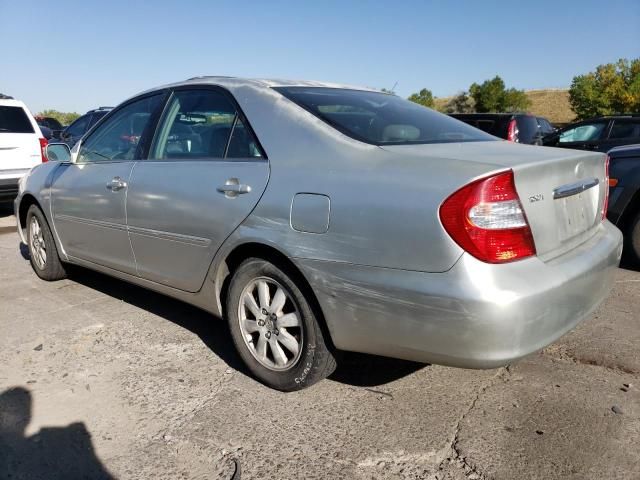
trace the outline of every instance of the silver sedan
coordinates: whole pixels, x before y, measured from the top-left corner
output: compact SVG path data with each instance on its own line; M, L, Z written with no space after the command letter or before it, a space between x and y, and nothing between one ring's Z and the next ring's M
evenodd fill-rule
M311 82L201 77L147 91L121 104L101 120L72 148L53 144L48 147L49 162L36 167L21 181L15 209L22 240L28 245L34 272L46 281L64 278L66 264L77 264L178 298L228 320L232 341L251 372L266 385L285 391L306 387L332 373L339 349L462 367L493 369L547 346L590 314L609 292L622 249L621 233L605 219L608 190L608 160L603 154L521 145L503 141L454 119L386 93L366 89Z

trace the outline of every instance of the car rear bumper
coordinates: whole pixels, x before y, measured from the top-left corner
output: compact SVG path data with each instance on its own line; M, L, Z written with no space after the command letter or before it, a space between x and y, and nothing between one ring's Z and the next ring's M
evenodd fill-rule
M318 298L335 345L339 349L467 368L492 368L505 365L549 345L593 312L610 291L622 249L622 234L608 221L603 223L589 240L566 254L547 262L534 258L501 265L486 264L465 253L448 273L425 273L297 259Z

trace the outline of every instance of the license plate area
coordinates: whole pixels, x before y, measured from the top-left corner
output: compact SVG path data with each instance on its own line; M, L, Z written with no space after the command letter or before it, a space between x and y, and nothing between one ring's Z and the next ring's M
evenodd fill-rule
M564 241L574 237L590 229L595 225L598 218L599 188L593 188L595 185L587 189L567 196L563 196L554 200L558 232L560 241Z

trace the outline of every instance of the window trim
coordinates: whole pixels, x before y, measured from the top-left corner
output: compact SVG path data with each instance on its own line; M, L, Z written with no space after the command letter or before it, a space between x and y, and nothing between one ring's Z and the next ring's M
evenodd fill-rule
M154 128L154 134L148 146L145 156L141 161L150 162L228 162L232 163L255 162L268 162L268 156L253 128L232 93L222 86L211 84L196 84L194 85L182 85L170 88L157 122ZM150 159L149 155L158 140L159 127L164 120L168 109L175 92L188 91L194 91L197 90L203 90L214 91L220 93L231 102L236 111L230 134L225 147L224 157L178 158ZM243 122L244 126L256 141L256 145L261 154L261 157L251 157L227 158L228 148L238 119Z
M114 159L97 162L82 162L77 160L84 144L95 132L97 128L107 122L113 115L132 104L138 101L155 96L159 96L160 103L154 112L151 113L150 119L142 133L141 139L149 136L149 129L153 128L152 131L155 137L155 131L157 127L159 112L163 112L167 101L167 95L168 89L161 89L150 92L147 92L127 100L110 111L94 124L82 137L76 160L74 163L83 165L96 163L105 164L115 163L134 162L146 159L148 155L151 142L142 146L142 151L139 158L127 160L128 159Z

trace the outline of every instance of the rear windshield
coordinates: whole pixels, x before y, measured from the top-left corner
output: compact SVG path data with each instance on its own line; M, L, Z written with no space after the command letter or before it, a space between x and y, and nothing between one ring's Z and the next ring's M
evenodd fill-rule
M481 131L455 119L396 96L384 93L355 90L318 87L277 87L275 90L343 133L357 140L376 145L391 145L491 141L497 139Z
M28 117L23 108L15 106L0 106L0 133L34 133L33 127Z

